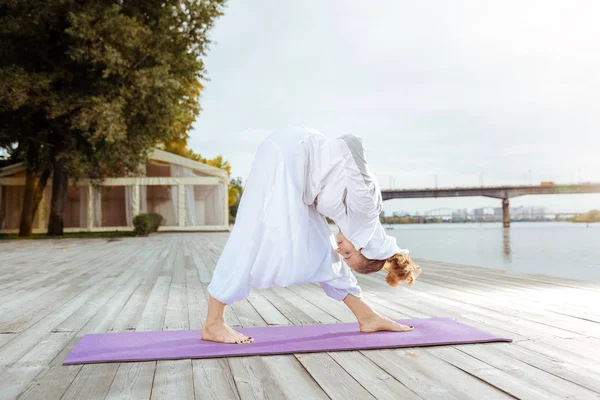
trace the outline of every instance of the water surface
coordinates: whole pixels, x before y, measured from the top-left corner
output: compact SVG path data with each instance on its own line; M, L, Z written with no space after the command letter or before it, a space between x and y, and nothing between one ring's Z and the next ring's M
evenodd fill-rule
M388 233L396 237L401 248L409 248L413 257L526 273L535 273L600 282L600 223L586 225L566 222L524 222L512 224L507 230L499 223L435 224L420 224L386 225Z

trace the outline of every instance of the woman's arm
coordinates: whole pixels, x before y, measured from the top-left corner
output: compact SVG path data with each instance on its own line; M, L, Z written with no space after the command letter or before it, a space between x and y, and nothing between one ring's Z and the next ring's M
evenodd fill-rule
M345 142L348 149L346 164L346 189L345 202L348 219L345 235L357 249L364 248L374 233L380 223L379 219L382 209L382 200L380 188L374 175L370 172L364 147L361 139L353 135L346 135L339 138Z

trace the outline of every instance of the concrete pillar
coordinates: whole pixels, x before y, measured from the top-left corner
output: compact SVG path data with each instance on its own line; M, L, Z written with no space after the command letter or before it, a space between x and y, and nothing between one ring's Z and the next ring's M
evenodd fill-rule
M509 204L509 200L508 198L504 198L503 200L502 198L503 219L503 227L507 228L510 227L510 217Z

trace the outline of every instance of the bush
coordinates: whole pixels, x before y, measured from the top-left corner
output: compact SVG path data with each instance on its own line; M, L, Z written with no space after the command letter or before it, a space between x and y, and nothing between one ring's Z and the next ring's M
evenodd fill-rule
M154 213L149 213L146 215L148 215L150 222L150 231L153 232L157 232L158 228L162 224L163 218L160 214Z
M133 220L134 230L134 234L137 236L148 236L150 232L150 219L147 214L140 214L135 216Z
M140 214L134 217L133 221L134 229L134 234L137 236L147 236L151 233L156 232L162 222L163 218L160 214L152 213L146 214Z

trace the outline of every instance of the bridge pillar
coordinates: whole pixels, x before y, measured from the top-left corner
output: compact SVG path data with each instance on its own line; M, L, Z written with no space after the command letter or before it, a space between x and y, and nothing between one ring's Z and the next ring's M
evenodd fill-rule
M507 198L503 198L502 200L503 220L503 227L507 228L510 227L510 216L509 203L509 199Z

